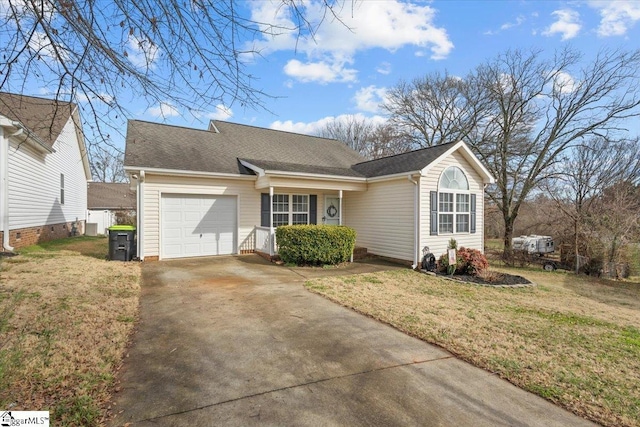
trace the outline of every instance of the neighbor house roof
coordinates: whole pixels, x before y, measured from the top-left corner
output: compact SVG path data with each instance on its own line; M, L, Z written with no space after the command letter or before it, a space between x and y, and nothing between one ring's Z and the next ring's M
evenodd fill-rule
M39 139L51 148L71 115L74 111L75 107L73 103L22 95L0 92L0 114L11 120L19 122L31 132L35 134Z
M263 162L275 162L300 171L318 168L332 168L349 170L351 165L362 161L363 157L339 141L335 140L213 120L211 130L199 130L135 120L129 120L128 125L125 155L125 167L147 168L234 174L252 174L239 163L238 159L258 159Z
M130 189L130 185L126 183L115 183L89 182L87 192L87 203L88 209L111 210L118 210L123 209L132 210L136 210L136 192Z

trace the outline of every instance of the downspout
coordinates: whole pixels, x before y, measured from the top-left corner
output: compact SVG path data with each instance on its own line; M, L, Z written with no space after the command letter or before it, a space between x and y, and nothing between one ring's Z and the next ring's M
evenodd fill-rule
M419 217L419 188L418 181L413 179L412 175L408 175L408 180L415 185L414 198L414 262L412 266L414 270L419 266L419 232L420 228Z
M137 202L138 206L137 215L137 247L138 257L140 261L144 261L144 191L145 171L140 169L137 185Z
M5 139L4 130L0 125L0 189L2 190L0 196L0 221L3 233L2 247L8 251L13 251L14 249L9 242L9 214L8 191L8 186L9 182L8 177L8 161L9 141L7 136ZM23 131L21 130L16 133L17 135Z

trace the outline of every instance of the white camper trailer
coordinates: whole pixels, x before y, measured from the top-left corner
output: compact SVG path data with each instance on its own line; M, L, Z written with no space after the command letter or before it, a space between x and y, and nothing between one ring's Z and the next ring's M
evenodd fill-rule
M543 255L553 253L555 249L553 240L551 236L530 235L528 236L521 236L512 239L512 249L526 252L530 254Z

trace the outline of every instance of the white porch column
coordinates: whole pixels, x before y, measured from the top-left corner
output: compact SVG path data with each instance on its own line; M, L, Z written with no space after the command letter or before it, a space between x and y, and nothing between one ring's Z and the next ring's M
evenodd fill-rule
M343 202L343 190L339 190L339 225L342 225L342 221L343 221L342 217L343 207L342 208Z
M273 200L274 190L271 185L269 188L269 197L270 195L269 202L269 225L270 229L269 240L269 246L270 253L269 251L270 256L273 256L274 249L274 241L273 214Z

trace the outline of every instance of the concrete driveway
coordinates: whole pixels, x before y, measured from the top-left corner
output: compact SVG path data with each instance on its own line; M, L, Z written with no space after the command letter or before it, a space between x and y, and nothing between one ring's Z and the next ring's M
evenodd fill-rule
M292 269L273 265L254 255L148 263L144 265L139 326L119 377L120 387L114 398L112 425L158 426L259 425L378 425L382 426L523 425L556 426L589 425L586 421L487 372L459 360L446 351L413 338L305 290L302 285L306 277L328 274L344 274L346 270ZM382 265L355 264L347 272L365 272L389 267Z

